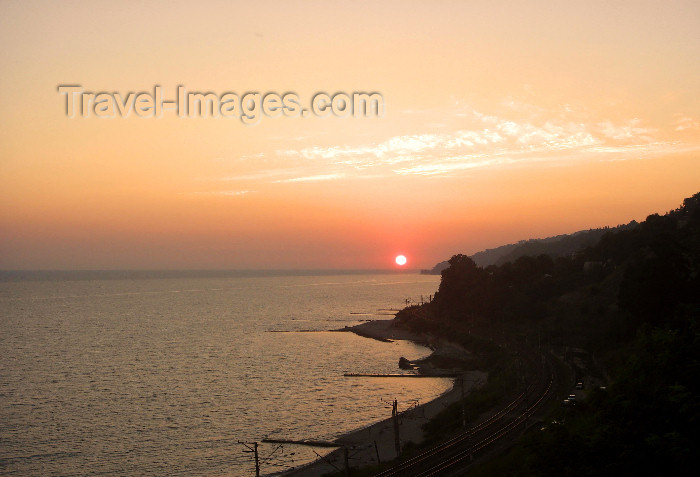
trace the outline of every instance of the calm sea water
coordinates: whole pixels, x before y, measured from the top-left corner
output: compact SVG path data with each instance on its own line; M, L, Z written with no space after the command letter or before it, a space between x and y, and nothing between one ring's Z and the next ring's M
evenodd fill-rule
M396 373L400 355L413 359L426 355L429 350L408 342L386 343L331 331L363 320L392 317L378 315L380 309L400 308L408 296L417 299L435 292L440 277L411 275L240 276L142 276L100 279L99 275L77 281L66 276L45 280L4 280L0 284L0 475L254 475L253 458L238 441L260 441L263 437L291 439L329 439L391 415L384 402L396 398L406 406L414 399L424 402L444 393L452 384L446 379L413 379L343 378L343 373ZM312 449L300 446L261 444L262 473L273 473L317 458Z

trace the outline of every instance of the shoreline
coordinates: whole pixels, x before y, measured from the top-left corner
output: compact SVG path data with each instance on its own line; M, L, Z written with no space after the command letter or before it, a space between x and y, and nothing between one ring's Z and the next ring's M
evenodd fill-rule
M430 362L430 358L437 355L465 358L469 356L469 352L453 343L398 328L395 319L370 321L334 331L343 332L352 332L362 337L384 341L405 340L412 341L430 348L432 352L429 356L413 363L420 374L429 377L446 377L445 372L452 371L452 386L449 390L432 400L403 412L400 407L399 432L402 449L409 441L415 444L423 442L422 425L449 405L460 400L462 395L461 387L455 386L454 369L449 370L434 367ZM350 467L355 468L376 465L378 457L383 462L393 460L396 456L393 423L391 417L345 433L333 441L340 447L315 461L281 473L268 474L268 476L291 477L321 477L326 474L344 468L344 447L348 448ZM480 371L468 371L460 370L458 374L464 379L464 391L466 395L477 386L486 381L487 373Z

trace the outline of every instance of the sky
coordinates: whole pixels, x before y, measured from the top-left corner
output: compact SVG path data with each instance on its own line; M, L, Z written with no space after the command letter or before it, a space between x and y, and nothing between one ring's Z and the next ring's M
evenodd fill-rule
M55 2L3 1L0 9L0 269L393 269L396 254L406 255L409 268L429 268L457 253L469 254L520 240L624 223L671 210L700 189L700 1L555 1L213 2ZM252 125L234 117L117 114L68 117L61 85L79 85L83 91L124 98L161 87L164 98L174 100L180 85L190 92L295 94L303 107L318 93L379 93L383 100L382 116L262 116Z

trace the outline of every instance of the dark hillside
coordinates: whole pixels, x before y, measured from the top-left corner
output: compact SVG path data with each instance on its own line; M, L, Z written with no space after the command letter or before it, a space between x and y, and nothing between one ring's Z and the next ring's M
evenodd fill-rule
M466 255L454 255L443 272L440 287L431 303L405 310L396 316L408 326L440 333L441 328L506 329L511 334L548 347L555 352L577 349L599 368L598 380L610 380L605 390L587 389L588 398L573 409L562 409L556 424L530 435L506 459L492 464L484 475L688 475L698 462L698 431L700 427L700 200L700 193L684 200L679 208L664 215L653 214L637 226L605 231L596 242L576 254L556 257L547 254L521 256L512 262L482 267Z
M570 234L565 234L547 238L523 240L517 243L505 245L475 253L471 257L476 264L483 267L491 265L501 265L510 261L514 261L523 256L532 256L547 255L554 259L569 256L595 244L605 235L610 232L620 231L634 228L639 225L635 220L627 224L612 228L608 227L580 231ZM432 269L421 271L425 274L439 274L449 266L449 261L437 263Z

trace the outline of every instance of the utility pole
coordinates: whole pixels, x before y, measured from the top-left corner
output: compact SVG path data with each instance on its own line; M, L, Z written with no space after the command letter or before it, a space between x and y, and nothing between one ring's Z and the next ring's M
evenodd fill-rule
M343 447L344 455L344 463L345 477L349 477L349 452L347 447Z
M464 377L460 377L459 379L461 387L461 399L462 417L462 421L463 429L465 429L465 431L467 427L466 420L465 397L464 384Z
M398 458L400 452L400 445L399 428L398 405L397 401L398 400L394 399L392 409L392 415L394 427L395 447L396 453Z
M252 447L247 443L240 441L237 442L245 447L249 450L242 452L254 453L255 465L255 476L260 477L259 455L258 454L258 442L253 442Z

